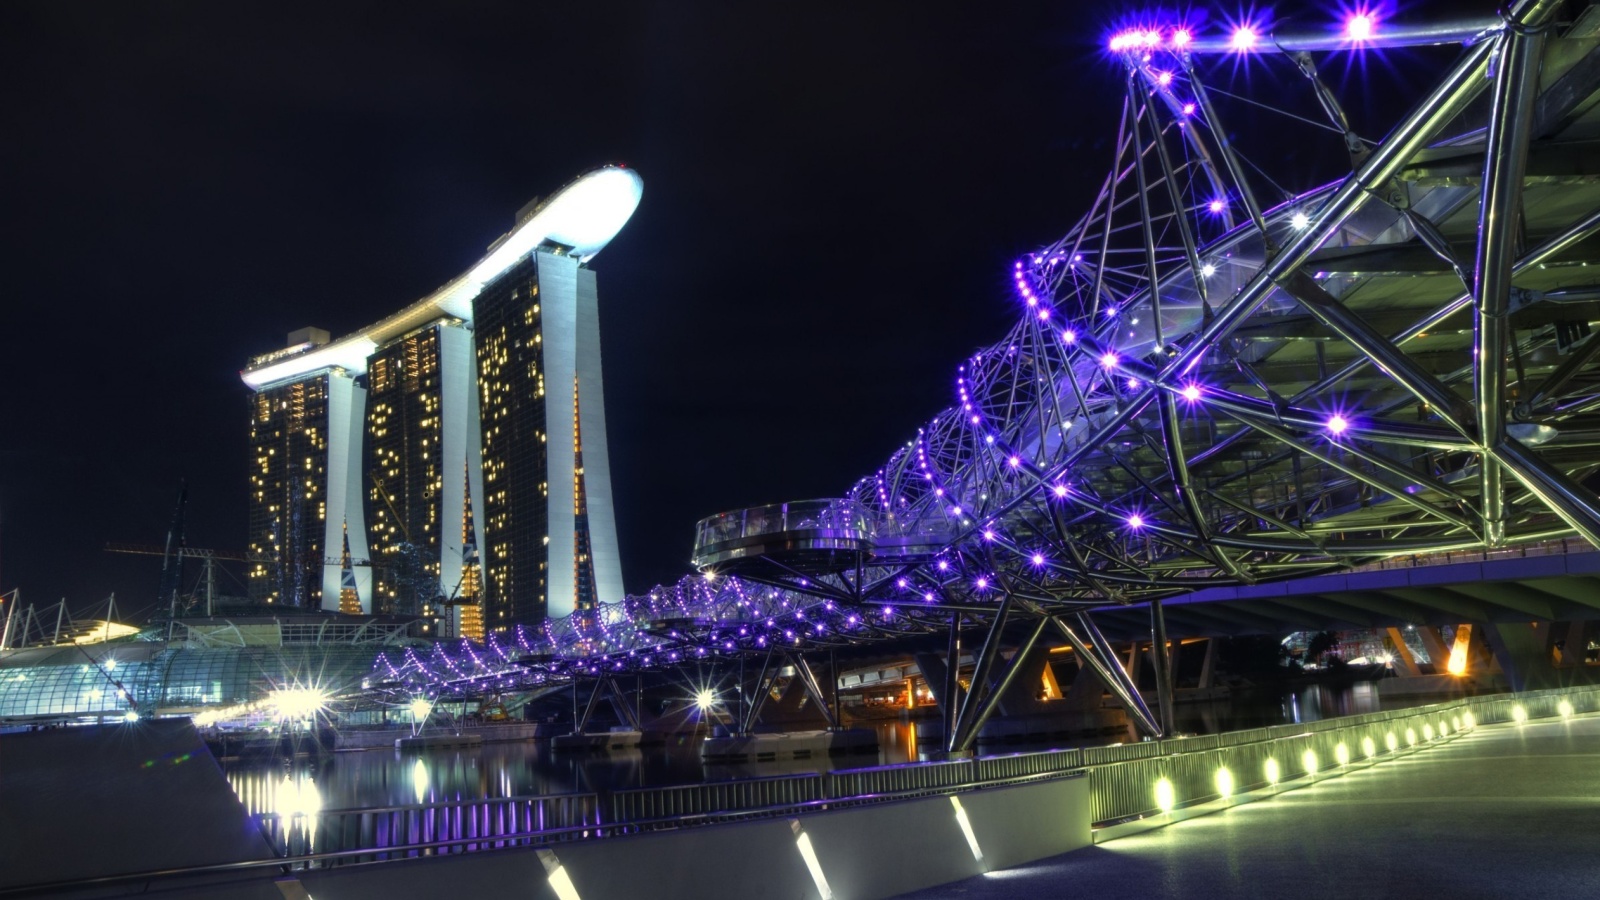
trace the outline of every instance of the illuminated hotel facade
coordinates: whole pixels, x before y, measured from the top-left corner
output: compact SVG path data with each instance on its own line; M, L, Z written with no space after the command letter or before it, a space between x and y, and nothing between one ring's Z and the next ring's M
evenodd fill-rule
M596 279L588 263L624 225L639 201L643 183L629 168L607 167L589 172L528 212L469 270L430 295L366 329L334 340L313 328L294 333L286 349L259 356L240 374L252 391L249 590L257 602L352 612L432 615L444 633L473 637L621 599L622 587L606 442Z

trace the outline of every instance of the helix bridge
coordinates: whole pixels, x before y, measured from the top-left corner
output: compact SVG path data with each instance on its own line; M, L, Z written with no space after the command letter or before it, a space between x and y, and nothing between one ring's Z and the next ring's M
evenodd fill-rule
M1575 535L1600 546L1600 368L1590 323L1600 319L1600 176L1600 15L1558 22L1551 2L1522 2L1503 16L1401 26L1364 13L1302 33L1246 21L1227 28L1150 20L1112 34L1105 56L1124 76L1117 127L1093 203L1064 236L1016 259L1009 274L1018 319L1006 335L956 366L950 403L841 497L725 512L697 524L693 575L544 626L380 658L372 679L395 690L515 689L642 670L775 659L912 638L981 645L971 683L951 734L951 749L968 744L1009 677L1001 637L1022 656L1044 635L1068 641L1151 735L1171 726L1149 712L1095 619L1128 608L1148 611L1154 641L1165 645L1161 600L1219 585L1251 585L1349 568L1396 555L1508 546ZM1359 134L1324 70L1396 52L1437 63L1423 87L1381 83L1395 68L1360 65L1372 88L1421 95L1384 135ZM1322 186L1295 189L1278 159L1290 145L1330 151L1345 173Z

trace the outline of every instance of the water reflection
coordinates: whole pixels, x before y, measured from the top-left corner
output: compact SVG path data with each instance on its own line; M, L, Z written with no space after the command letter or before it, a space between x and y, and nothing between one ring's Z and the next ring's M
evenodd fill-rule
M1357 682L1350 686L1334 687L1313 684L1289 689L1262 688L1236 691L1229 699L1178 704L1175 708L1176 723L1180 731L1188 733L1210 734L1282 724L1311 722L1323 719L1379 711L1381 702L1374 682Z
M252 814L269 813L308 817L317 810L363 808L554 794L600 793L629 788L663 786L903 763L923 759L928 751L938 749L939 719L878 722L878 753L735 765L705 765L699 758L700 736L672 737L666 744L609 753L562 753L536 742L493 743L474 748L446 748L420 752L381 750L329 754L318 758L223 760L223 768L240 799ZM1311 685L1290 690L1237 692L1231 699L1176 705L1177 724L1183 732L1207 734L1376 711L1380 703L1374 683L1358 683L1340 688ZM1075 746L1073 741L1056 741L1046 745L1004 745L981 748L988 753L1012 753ZM919 723L925 738L918 741Z
M419 804L427 802L430 782L427 766L423 759L417 758L414 764L412 772L412 782L414 789L416 802Z

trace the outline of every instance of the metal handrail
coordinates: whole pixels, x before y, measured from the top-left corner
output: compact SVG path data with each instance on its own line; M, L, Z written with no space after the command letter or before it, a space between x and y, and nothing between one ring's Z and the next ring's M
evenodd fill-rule
M824 796L814 799L611 822L596 821L517 833L473 835L395 845L287 855L271 859L196 866L0 888L0 897L130 881L243 871L277 866L289 871L342 861L387 862L481 844L484 850L572 839L597 839L657 830L810 812L1079 777L1089 778L1093 821L1106 823L1138 818L1151 812L1147 777L1154 772L1173 773L1181 788L1189 788L1181 808L1217 798L1204 787L1222 757L1258 763L1275 746L1303 744L1332 761L1331 743L1373 725L1445 720L1471 710L1479 724L1510 721L1514 707L1521 705L1530 719L1556 716L1561 699L1588 698L1585 707L1600 708L1600 688L1592 687L1498 695L1215 735L1217 743L1185 737L1121 746L1007 755L946 762L873 767L826 774L848 776L877 773L967 772L969 777L841 796L833 794L849 780L809 774L750 780L771 786L806 778L821 786ZM327 811L336 814L482 806L486 801ZM984 777L985 770L1061 764L1059 769ZM594 793L498 799L593 800L596 816L600 808ZM1241 794L1262 784L1242 777L1237 786ZM1111 751L1129 751L1125 759L1098 759ZM1400 747L1399 755L1430 745L1424 742L1413 748ZM709 785L689 785L664 790L703 788ZM1302 776L1289 775L1282 780L1287 784ZM635 794L664 789L635 789Z

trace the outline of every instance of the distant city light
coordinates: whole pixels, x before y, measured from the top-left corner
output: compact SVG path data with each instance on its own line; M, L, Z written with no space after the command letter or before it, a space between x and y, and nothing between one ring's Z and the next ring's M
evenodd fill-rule
M267 703L272 709L275 716L281 720L295 720L311 718L326 707L329 697L326 692L313 688L289 688L273 690L268 694Z

